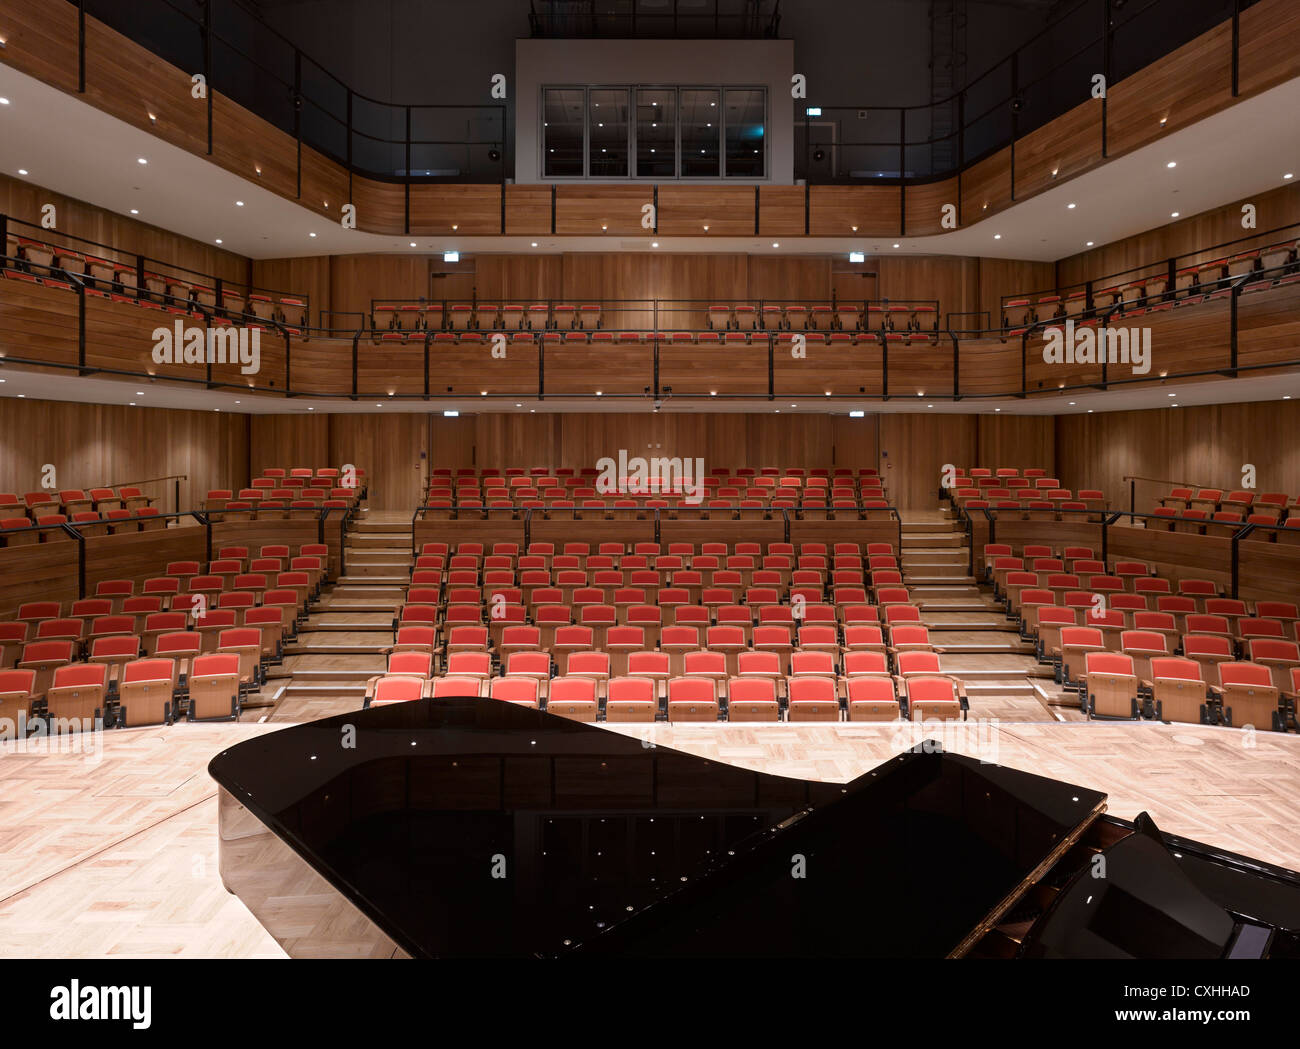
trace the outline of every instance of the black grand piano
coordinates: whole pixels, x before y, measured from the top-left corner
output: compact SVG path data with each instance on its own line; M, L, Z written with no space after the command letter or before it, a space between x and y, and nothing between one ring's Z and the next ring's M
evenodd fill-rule
M671 957L1174 957L1295 956L1300 925L1300 875L1163 835L1145 816L1133 824L1106 816L1104 794L920 745L846 784L807 781L746 770L535 710L494 700L422 700L350 713L266 734L231 747L214 758L208 769L219 785L220 864L224 883L294 957L554 957L603 955Z

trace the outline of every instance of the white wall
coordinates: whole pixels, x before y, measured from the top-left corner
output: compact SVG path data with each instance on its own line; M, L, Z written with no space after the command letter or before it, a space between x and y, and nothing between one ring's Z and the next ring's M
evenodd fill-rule
M511 87L515 112L515 182L522 184L540 182L541 89L545 85L625 86L630 85L657 86L767 85L768 109L765 131L768 153L767 179L726 179L727 184L791 183L793 175L793 119L796 102L791 97L791 78L794 72L794 46L792 40L738 40L716 41L676 40L571 40L523 39L516 41L515 77ZM719 179L682 179L688 181L719 183Z

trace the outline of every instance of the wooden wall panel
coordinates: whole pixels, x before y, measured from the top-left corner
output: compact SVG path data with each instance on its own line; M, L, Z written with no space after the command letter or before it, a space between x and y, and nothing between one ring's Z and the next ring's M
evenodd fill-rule
M961 207L959 211L961 226L968 227L1009 206L1012 201L1011 168L1011 150L1007 147L973 165L963 173L961 183Z
M545 235L551 233L551 187L547 185L512 185L506 185L506 233L510 235L533 234Z
M755 233L755 188L751 186L710 186L667 184L660 186L658 192L658 232L662 235L705 236L747 236Z
M12 619L21 603L36 600L55 600L67 603L78 598L77 544L70 540L0 548L0 619Z
M1261 0L1240 13L1239 32L1239 68L1238 87L1242 95L1253 94L1300 75L1300 7L1290 0Z
M249 433L249 449L248 453L250 476L260 476L266 468L280 468L340 466L344 463L332 461L329 440L330 416L324 413L304 411L300 414L286 415L255 415L248 417ZM353 464L369 471L370 463L353 460Z
M1107 95L1107 152L1109 157L1119 156L1192 124L1231 104L1231 21L1222 23L1179 48L1156 63L1134 73L1109 87Z
M752 255L747 258L747 285L745 295L750 300L762 299L797 303L804 302L829 301L831 295L831 256L777 256L771 257Z
M405 231L405 196L402 186L357 176L351 179L351 201L356 207L357 228L367 232L402 235Z
M810 203L810 235L815 236L850 236L855 232L863 236L892 236L900 233L902 220L901 195L897 186L840 186L818 185L811 188Z
M526 306L530 303L562 298L564 294L564 260L562 255L540 255L536 256L493 254L476 256L475 265L477 295L485 301L506 300Z
M878 275L877 294L881 299L902 300L938 300L940 321L950 312L963 312L976 309L979 275L979 259L932 256L896 256L882 255L874 259L868 256L868 263L874 262Z
M185 560L205 561L207 557L206 529L191 518L182 520L180 526L161 530L129 532L101 537L88 537L85 542L85 581L87 594L93 594L98 583L108 579L130 579L139 585L146 579L164 574L168 561ZM214 536L214 557L217 548Z
M180 488L181 509L195 508L211 488L243 487L247 484L248 443L245 416L220 413L33 400L6 399L0 415L0 490L22 492L40 490L43 465L54 465L58 488L69 489L125 483L172 474L187 475ZM170 482L142 486L164 512L172 510L173 486ZM165 390L146 386L145 400L165 400Z
M956 465L996 469L1000 467L1041 468L1047 470L1049 476L1054 476L1056 453L1054 419L1050 416L1014 416L1004 413L982 414L977 417L977 438L976 461Z
M1056 419L1057 468L1073 487L1101 487L1114 503L1128 506L1128 485L1122 477L1135 475L1228 489L1240 487L1244 464L1256 465L1257 490L1300 493L1300 445L1284 437L1300 428L1300 401L1193 406L1156 410L1061 416ZM1138 487L1138 509L1149 511L1156 498L1167 492L1169 484L1145 484Z
M555 233L560 234L579 234L594 236L603 234L648 236L649 232L641 226L643 205L653 203L653 188L648 185L575 185L563 184L556 187Z
M641 413L501 414L465 415L455 419L431 418L433 467L479 466L500 468L541 465L577 468L593 467L601 456L616 457L622 448L631 456L704 457L706 471L714 466L736 467L804 464L811 466L875 466L877 461L875 416L855 420L842 415L726 413Z
M262 288L308 297L310 312L310 323L314 326L325 326L321 315L330 310L330 275L331 259L326 256L280 259L255 260L251 263L253 283ZM346 328L354 327L341 318L334 325Z
M942 233L942 209L946 204L958 205L958 180L953 177L935 182L907 187L904 197L904 204L906 215L906 235L916 236Z
M499 235L502 231L502 184L433 184L423 183L411 186L410 205L410 234L415 235L443 235L456 232L462 235Z
M373 299L459 299L468 303L473 295L476 260L464 257L450 276L431 279L431 273L444 272L444 264L430 255L413 253L409 255L377 254L338 256L332 258L330 269L330 298L332 309L339 313L358 312L367 315Z
M78 90L78 11L73 5L33 5L24 0L0 0L0 20L7 41L4 56L4 62L65 92L72 93Z
M394 411L390 413L333 415L330 420L330 459L338 463L352 463L367 470L368 504L373 510L403 510L418 505L427 471L428 435L428 415Z
M805 214L806 192L803 186L765 186L759 186L760 208L760 218L759 231L761 236L802 236L805 229Z
M885 414L879 416L880 436L881 474L890 493L892 502L904 510L934 510L938 508L938 496L944 464L960 465L975 451L977 438L976 415L928 414Z
M970 306L969 310L988 313L988 319L978 321L993 327L1001 327L1001 303L1004 297L1053 288L1056 282L1054 264L1028 261L981 258L979 262L979 300ZM971 318L969 323L975 323L975 319Z
M294 200L297 195L297 152L296 141L271 124L235 103L219 92L212 91L213 133L212 161L239 176L283 197Z
M302 150L302 164L301 195L297 198L303 206L334 222L339 222L341 205L349 203L349 179L341 167L304 143Z
M1021 137L1015 144L1015 197L1020 200L1082 173L1102 162L1102 101L1089 99L1043 126Z

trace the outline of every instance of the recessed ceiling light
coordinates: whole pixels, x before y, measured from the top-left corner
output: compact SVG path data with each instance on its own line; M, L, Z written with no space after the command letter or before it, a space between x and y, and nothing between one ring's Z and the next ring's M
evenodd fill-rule
M0 97L0 105L9 105L10 103L8 99L4 97Z
M28 169L18 169L18 174L22 176L28 175Z
M896 243L892 245L896 249L900 247L900 244Z
M538 242L532 242L531 245L534 248L538 247Z
M136 396L143 396L143 391L136 391Z
M1092 409L1088 409L1087 411L1089 414L1093 413L1093 411Z
M1176 403L1170 406L1173 407L1178 407L1180 406Z
M1075 402L1068 402L1070 406L1073 406L1077 403Z
M148 162L146 158L140 157L142 158L138 158L138 164L143 165L147 165Z
M381 401L380 403L376 403L376 407L383 407L383 405Z
M314 238L318 235L314 232L310 232L312 233L309 233L309 237Z
M1179 217L1180 213L1177 211L1175 211L1171 213L1171 218L1175 218Z
M307 411L314 411L314 407L308 407Z
M1169 393L1168 396L1169 397L1171 398L1176 396L1176 393Z
M215 240L215 243L219 245L223 243L223 241L220 237Z
M1067 209L1074 209L1076 208L1076 204L1074 203L1068 203L1067 205Z
M1284 395L1282 399L1287 400L1291 399L1291 395ZM0 380L1 383L4 380Z
M236 201L235 203L237 207L241 207L245 206L243 201Z
M134 402L129 402L129 406L136 406L136 403Z
M1002 239L1001 238L1001 234L995 234L993 239L998 240Z
M1177 166L1177 161L1171 161L1166 164L1167 168L1172 169Z
M995 408L996 413L997 412L999 412L1002 410L999 408Z
M1293 173L1288 172L1283 175L1283 180L1289 180L1294 177Z
M522 404L520 403L516 403L516 408L521 408L522 406Z
M133 208L129 210L132 215L138 215L140 210Z
M710 391L710 396L712 396L716 397L717 395L717 391Z
M651 247L654 248L658 248L660 244L656 241L657 242L652 242Z
M409 246L411 247L415 247L417 246L417 242L409 242Z
M1086 241L1086 246L1090 247L1094 245L1094 242L1090 241L1088 241L1087 243Z
M779 248L779 243L777 242L773 242L772 245L773 248Z

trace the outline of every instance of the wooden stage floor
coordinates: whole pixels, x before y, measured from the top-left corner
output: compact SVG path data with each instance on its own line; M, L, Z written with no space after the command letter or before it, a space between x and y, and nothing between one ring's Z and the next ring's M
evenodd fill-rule
M0 957L284 957L282 952L238 900L226 893L218 875L215 786L205 771L211 756L233 743L286 725L281 720L108 731L92 753L22 753L12 741L0 746ZM1042 721L983 723L942 736L945 747L1109 793L1108 811L1129 819L1146 809L1164 830L1300 870L1300 737L1208 727ZM923 737L910 726L843 724L829 725L693 725L615 726L611 729L749 768L813 779L847 782Z

